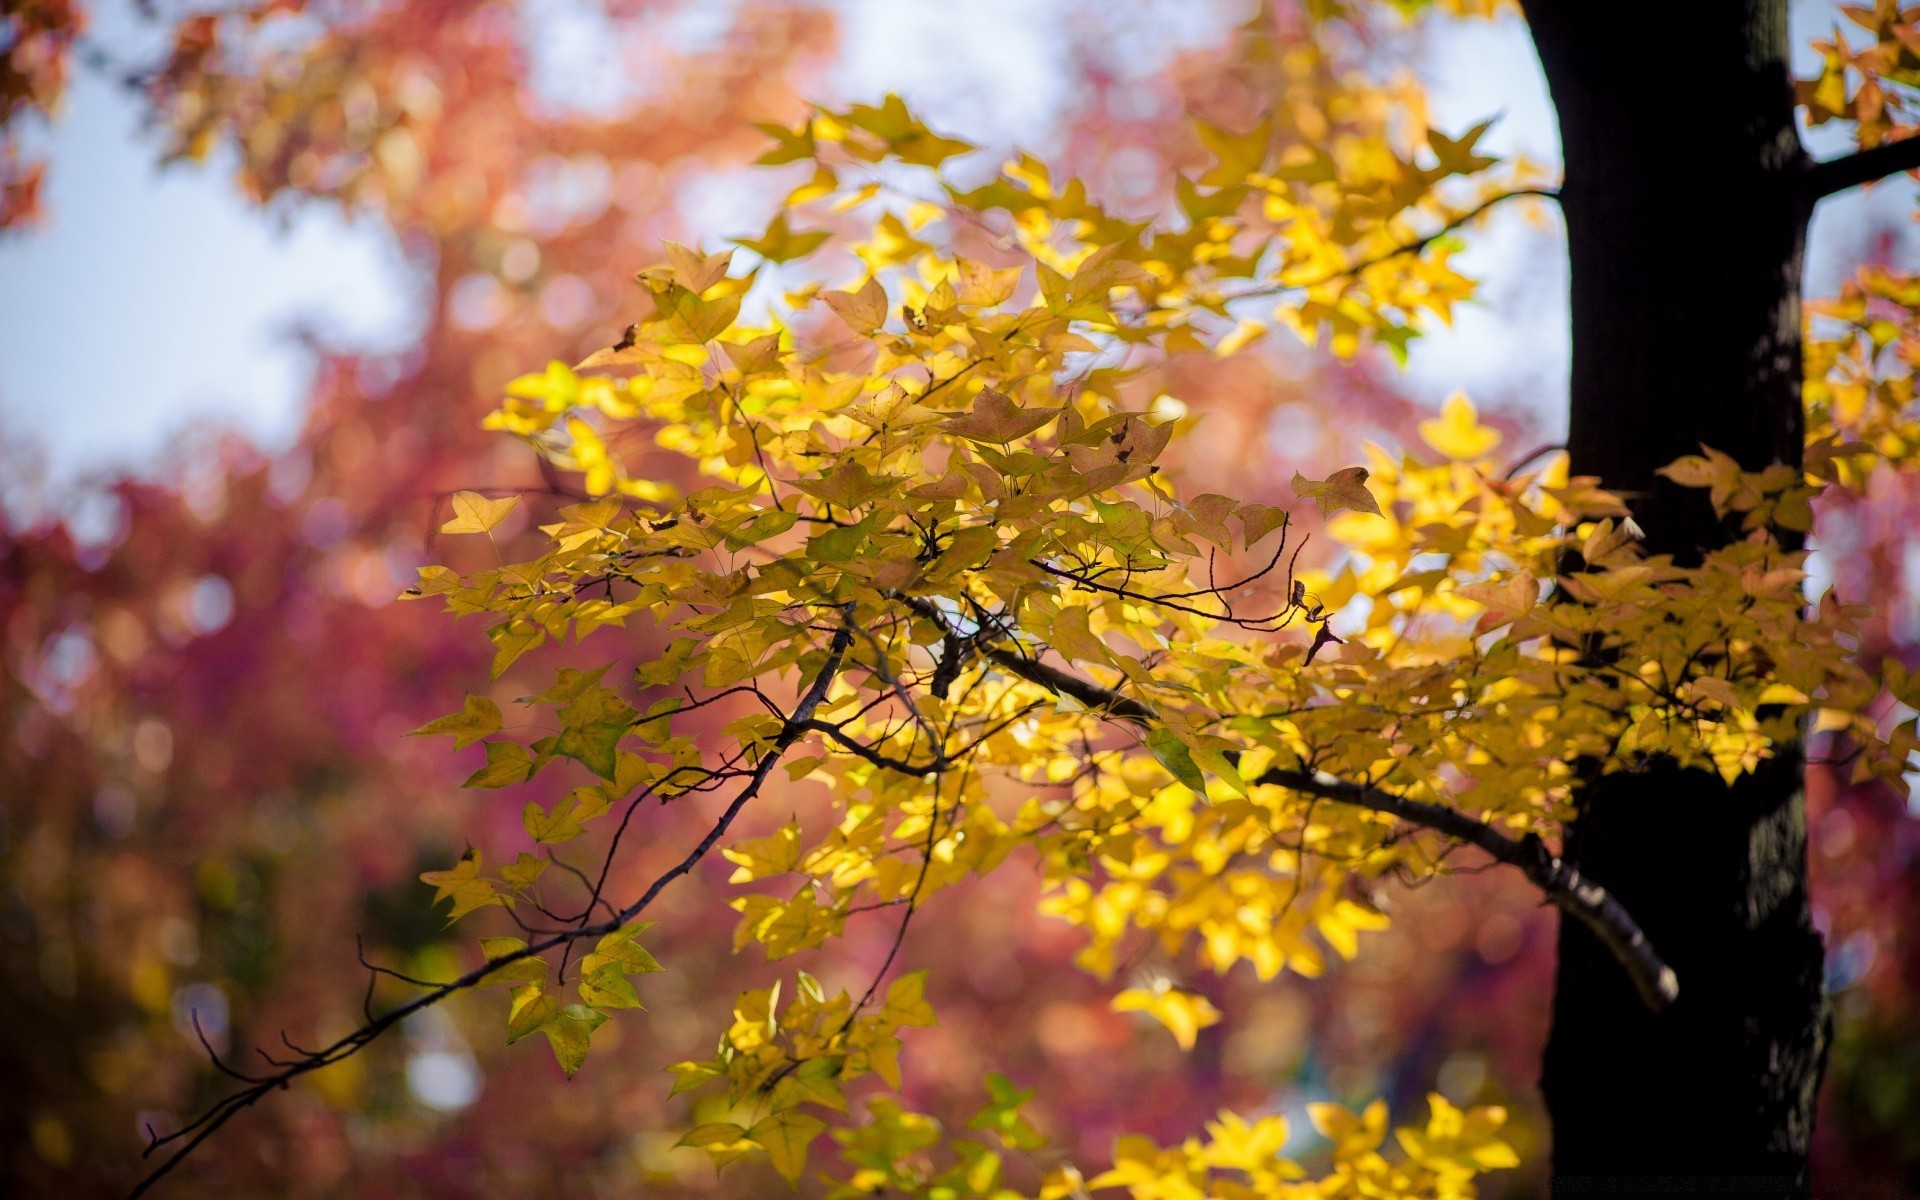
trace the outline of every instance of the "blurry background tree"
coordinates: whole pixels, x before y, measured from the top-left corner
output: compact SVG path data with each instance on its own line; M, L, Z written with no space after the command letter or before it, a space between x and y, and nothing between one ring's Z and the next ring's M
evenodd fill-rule
M426 558L445 495L459 486L538 487L537 464L476 427L503 383L528 364L605 345L618 333L620 291L666 235L715 234L684 201L760 150L751 120L791 121L805 97L833 94L834 12L746 5L694 22L672 5L608 5L609 29L651 50L635 95L610 112L569 112L541 94L517 6L401 3L372 7L286 4L158 20L172 48L137 78L174 153L238 147L246 191L280 206L320 200L378 213L431 281L430 321L416 346L373 358L324 348L308 424L296 449L270 458L232 439L205 444L178 481L111 484L121 515L114 537L80 543L55 520L10 527L4 549L6 992L17 1013L5 1042L5 1171L28 1192L108 1195L129 1183L141 1124L167 1125L220 1089L186 1018L196 1010L218 1044L325 1038L360 1019L353 941L415 975L445 975L457 956L415 875L447 863L484 820L512 845L523 798L461 794L443 756L400 737L485 676L468 631L387 602ZM1231 1018L1184 1057L1105 1008L1105 991L1060 965L1080 943L1068 927L1033 916L1037 880L1004 874L974 889L961 917L937 931L942 958L968 966L937 981L943 1025L915 1039L918 1103L963 1112L986 1066L1050 1078L1039 1120L1097 1162L1123 1128L1176 1139L1221 1104L1295 1111L1315 1097L1414 1099L1435 1080L1454 1100L1508 1103L1527 1168L1545 1169L1545 1134L1532 1088L1546 1015L1519 1000L1546 989L1553 927L1523 883L1495 874L1388 896L1397 920L1362 959L1313 982L1198 982ZM717 874L669 901L672 971L655 979L645 1054L607 1054L570 1086L544 1056L503 1050L488 997L461 1004L255 1114L249 1132L211 1145L192 1186L235 1194L620 1194L634 1187L754 1190L753 1178L722 1178L663 1133L679 1122L654 1063L704 1055L712 1032L679 997L727 995L773 975L725 952L730 929ZM1368 14L1327 25L1285 5L1256 15L1178 6L1134 15L1072 11L1057 27L1074 65L1055 156L1133 211L1155 212L1172 169L1200 161L1187 111L1234 129L1315 112L1289 100L1355 70L1389 78L1449 16ZM1810 795L1815 913L1834 948L1835 1043L1816 1169L1898 1195L1919 1157L1915 822L1895 796L1818 772ZM1355 461L1363 438L1413 445L1417 410L1380 354L1349 363L1275 339L1227 362L1176 366L1171 387L1206 418L1186 446L1210 489L1280 504L1285 477ZM1822 513L1818 531L1842 594L1884 612L1879 648L1902 653L1920 637L1905 545L1911 482L1891 477ZM8 6L6 220L30 217L35 166L16 134L56 97L84 10L29 4ZM1853 121L1869 141L1899 130L1902 109L1863 96L1861 66L1839 49L1809 94L1815 118ZM1514 447L1551 440L1554 424L1512 414ZM1870 17L1853 41L1897 42L1897 27ZM1863 64L1896 95L1899 62ZM503 702L533 689L509 676L492 690ZM1909 352L1910 311L1892 326L1897 352ZM849 978L875 948L849 947ZM1490 1188L1538 1189L1525 1174Z

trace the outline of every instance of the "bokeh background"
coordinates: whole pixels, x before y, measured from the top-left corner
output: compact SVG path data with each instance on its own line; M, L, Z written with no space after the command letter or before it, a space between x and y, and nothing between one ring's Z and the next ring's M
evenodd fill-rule
M56 122L24 121L9 151L45 163L36 214L0 237L0 1134L0 1190L26 1195L118 1195L134 1177L146 1125L165 1129L221 1091L188 1015L223 1049L322 1041L358 1024L366 981L355 948L418 976L447 976L473 955L469 930L451 936L416 878L474 843L512 857L529 789L462 793L468 758L402 736L474 689L506 701L532 690L511 676L488 686L481 630L393 599L419 566L451 552L432 537L451 490L537 484L528 451L477 426L506 379L617 337L631 276L668 238L711 245L758 228L793 179L746 166L764 144L750 122L794 119L806 103L903 95L939 129L1063 164L1124 208L1150 215L1196 152L1189 114L1238 127L1348 73L1425 84L1428 123L1451 132L1498 115L1484 146L1554 165L1558 141L1540 72L1517 16L1380 18L1315 32L1298 4L1239 0L822 0L391 0L259 5L258 47L276 66L133 77L194 50L167 4L90 4ZM1039 881L1019 864L937 902L906 943L906 961L930 968L941 1024L908 1042L913 1101L949 1115L977 1108L986 1069L1040 1089L1035 1119L1087 1164L1103 1164L1117 1132L1182 1137L1221 1106L1289 1113L1308 1154L1307 1102L1382 1096L1412 1114L1426 1091L1511 1107L1524 1166L1488 1191L1537 1195L1547 1152L1535 1082L1551 981L1554 916L1510 873L1465 874L1383 897L1396 919L1351 965L1267 984L1160 961L1227 1013L1186 1055L1160 1030L1107 1010L1111 989L1068 965L1078 936L1034 911ZM778 1182L749 1165L717 1177L702 1153L670 1148L688 1113L659 1068L710 1049L734 993L780 972L731 953L725 863L663 901L649 1013L603 1028L586 1071L567 1084L542 1046L500 1044L501 991L461 998L239 1120L173 1185L175 1195L413 1197L759 1195ZM1229 362L1176 363L1157 382L1201 414L1178 468L1208 489L1280 504L1288 477L1358 461L1362 442L1411 446L1413 424L1459 388L1495 417L1516 454L1561 438L1566 384L1565 271L1556 213L1508 205L1468 237L1482 296L1397 365L1383 355L1346 363L1277 336ZM1920 805L1817 774L1809 783L1817 918L1829 941L1836 1038L1816 1145L1816 1194L1920 1195ZM1872 650L1920 662L1920 495L1888 491L1821 513L1813 583L1879 610ZM1814 227L1809 295L1831 294L1862 263L1920 264L1906 179L1823 204ZM884 944L880 929L805 965L832 985L864 978ZM1827 33L1834 8L1805 0L1794 8L1798 43ZM685 840L670 809L647 834L663 856Z

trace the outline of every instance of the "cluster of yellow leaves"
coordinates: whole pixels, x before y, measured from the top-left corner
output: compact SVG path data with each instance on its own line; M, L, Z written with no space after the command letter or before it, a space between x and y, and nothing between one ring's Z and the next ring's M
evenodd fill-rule
M1292 484L1340 549L1335 561L1296 575L1291 513L1214 494L1176 496L1155 465L1179 425L1135 393L1136 352L1194 349L1237 279L1288 297L1281 316L1304 333L1392 341L1458 297L1437 242L1390 258L1446 182L1485 170L1473 140L1430 137L1421 160L1367 142L1306 156L1268 135L1201 131L1214 163L1180 188L1181 213L1163 226L1121 220L1026 157L969 191L937 169L970 146L930 131L893 98L780 129L770 162L812 162L815 173L751 246L758 265L679 246L640 276L641 309L616 346L517 380L491 421L577 473L589 498L559 509L539 558L469 575L428 567L414 593L493 620L494 676L546 642L643 620L672 638L630 678L567 668L525 705L552 714L540 737L512 737L484 698L418 731L486 745L470 787L507 787L570 759L592 780L524 813L529 838L549 845L580 837L615 809L719 787L757 788L774 766L825 787L834 819L721 844L742 885L735 942L778 958L822 944L863 911L903 911L1021 851L1038 861L1051 887L1045 910L1087 930L1081 965L1106 976L1136 934L1213 968L1315 974L1387 920L1367 898L1383 874L1444 872L1446 845L1389 813L1300 790L1300 780L1330 776L1460 812L1512 834L1556 835L1579 770L1629 771L1653 755L1738 776L1815 714L1862 742L1856 770L1899 779L1912 729L1886 742L1861 715L1881 687L1847 657L1850 613L1830 602L1803 613L1801 560L1773 532L1804 529L1808 487L1795 471L1746 474L1709 454L1672 469L1748 520L1749 536L1690 569L1642 552L1622 504L1555 458L1529 474L1501 469L1498 434L1459 396L1421 427L1427 457L1371 449L1369 464ZM688 1136L722 1161L758 1148L792 1179L850 1080L869 1072L897 1084L897 1030L930 1021L917 975L894 981L879 1012L802 978L794 1000L749 992L714 1059L678 1066L681 1088L725 1080L726 1099ZM1427 1132L1401 1135L1406 1165L1370 1158L1381 1137L1338 1161L1364 1195L1451 1195L1499 1160L1490 1117L1457 1119L1437 1104ZM794 217L824 204L863 224L849 246L863 269L845 287L784 290L765 264L806 258L830 245ZM527 856L490 877L475 854L433 881L461 913L537 901L541 860ZM564 1062L576 1065L603 1005L583 991L578 1007L525 999ZM1170 987L1120 995L1187 1044L1218 1015L1191 993ZM1205 1150L1126 1152L1135 1195L1187 1195L1164 1181L1211 1167ZM619 450L641 436L690 462L694 490L631 474ZM486 533L505 517L504 503L464 493L447 532ZM720 738L675 732L679 715L733 699ZM894 1111L901 1138L925 1133Z
M1920 279L1882 267L1863 267L1833 299L1808 302L1805 401L1807 409L1808 471L1818 479L1858 491L1879 464L1911 465L1920 454L1920 413L1915 410L1914 373L1920 362Z
M1796 100L1806 107L1809 124L1818 125L1835 120L1853 121L1856 140L1864 148L1910 135L1916 122L1920 83L1920 7L1902 7L1897 0L1876 0L1870 5L1845 5L1839 10L1849 23L1868 34L1866 42L1856 48L1838 25L1829 38L1812 43L1822 58L1819 74L1796 83Z
M1043 1136L1019 1114L1032 1095L996 1075L988 1077L989 1104L967 1124L991 1137L948 1137L934 1118L907 1110L890 1097L874 1097L866 1124L834 1131L844 1161L854 1168L829 1195L836 1200L881 1195L947 1200L975 1197L1002 1200L1078 1200L1094 1193L1124 1193L1134 1200L1331 1200L1342 1197L1404 1197L1410 1200L1471 1200L1477 1175L1518 1165L1517 1155L1499 1135L1507 1114L1497 1106L1462 1110L1436 1094L1430 1096L1427 1123L1391 1131L1399 1153L1388 1149L1387 1105L1376 1101L1359 1114L1331 1102L1308 1105L1313 1128L1330 1146L1329 1167L1317 1177L1284 1154L1292 1139L1288 1120L1275 1114L1250 1120L1226 1111L1205 1124L1204 1134L1164 1149L1145 1136L1119 1137L1112 1168L1089 1179L1051 1150ZM1008 1153L1022 1153L1040 1168L1041 1182L1031 1193L1008 1186L1003 1167Z
M712 1059L679 1063L672 1067L675 1094L724 1080L724 1096L714 1095L706 1106L715 1119L702 1120L681 1139L680 1145L702 1148L721 1166L758 1149L787 1180L797 1180L806 1163L809 1145L828 1125L808 1108L846 1113L845 1085L872 1072L897 1089L900 1084L898 1029L933 1025L936 1016L924 997L924 971L903 976L892 982L878 1012L865 1013L844 990L829 998L816 979L800 971L794 1000L780 1007L780 985L743 993L734 1009L734 1019Z
M1403 1128L1393 1131L1403 1156L1391 1161L1380 1152L1387 1135L1387 1105L1377 1100L1359 1115L1334 1104L1310 1104L1309 1115L1318 1132L1333 1143L1333 1170L1322 1179L1310 1179L1304 1167L1280 1155L1289 1138L1288 1121L1277 1115L1250 1121L1225 1111L1206 1127L1206 1138L1192 1137L1176 1147L1161 1148L1145 1137L1121 1137L1112 1169L1088 1182L1088 1188L1125 1187L1133 1200L1311 1200L1322 1197L1385 1196L1450 1200L1475 1196L1474 1177L1484 1172L1516 1166L1519 1158L1497 1134L1507 1118L1504 1108L1488 1107L1462 1111L1437 1093L1429 1096L1430 1117L1424 1128Z

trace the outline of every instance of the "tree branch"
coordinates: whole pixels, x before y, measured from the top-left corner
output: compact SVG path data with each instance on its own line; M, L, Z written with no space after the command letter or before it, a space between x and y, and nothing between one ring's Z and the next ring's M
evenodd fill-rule
M502 955L382 1015L327 1046L285 1063L275 1074L256 1078L249 1086L222 1097L198 1118L167 1136L151 1135L147 1153L184 1138L186 1142L133 1188L128 1200L137 1200L236 1115L278 1090L284 1090L301 1076L351 1057L408 1017L462 991L472 989L509 966L586 938L603 936L623 928L648 907L670 882L692 871L725 834L736 817L757 794L786 750L805 734L838 673L853 640L851 612L834 635L820 671L745 784L705 836L681 861L656 878L639 898L607 920L555 933L518 951Z
M1500 862L1516 867L1567 915L1582 922L1606 945L1623 967L1649 1010L1662 1011L1678 997L1678 980L1673 970L1665 964L1630 913L1601 885L1585 877L1575 866L1552 854L1538 837L1530 833L1517 839L1450 807L1412 800L1375 788L1338 779L1328 774L1271 769L1249 782L1276 785L1399 818L1476 847Z
M1439 239L1457 231L1507 200L1530 197L1558 200L1560 193L1559 188L1539 187L1525 187L1491 196L1473 207L1452 217L1431 233L1373 256L1307 280L1280 283L1233 294L1225 299L1236 300L1282 294L1289 291L1309 289L1359 274L1373 267L1406 255L1417 255Z
M1481 849L1499 862L1516 867L1567 915L1585 924L1615 955L1649 1009L1660 1013L1678 997L1678 977L1664 962L1631 914L1601 885L1583 875L1578 868L1550 852L1539 838L1531 833L1517 839L1458 810L1446 806L1407 799L1377 788L1342 780L1325 773L1270 769L1250 783L1275 785L1388 815ZM1143 727L1158 720L1150 706L1093 682L1001 647L985 646L982 655L1007 672ZM908 606L944 625L937 605L907 597Z
M1808 164L1803 177L1803 186L1808 206L1823 198L1847 189L1876 181L1903 171L1920 169L1920 137L1910 137L1897 141L1889 142L1836 159Z

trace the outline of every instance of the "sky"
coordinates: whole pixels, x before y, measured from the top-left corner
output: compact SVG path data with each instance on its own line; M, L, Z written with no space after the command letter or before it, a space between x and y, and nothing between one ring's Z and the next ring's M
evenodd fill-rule
M207 418L231 422L271 443L284 443L296 430L310 368L293 335L300 326L348 344L398 347L417 330L414 288L390 238L370 219L350 224L335 213L310 208L284 224L247 205L218 165L157 167L155 146L138 131L136 106L94 73L80 72L53 140L46 204L53 219L41 230L0 240L0 436L38 443L58 480L92 470L150 466L172 433Z
M380 224L312 206L291 214L263 214L241 199L221 163L157 167L155 142L139 128L136 104L97 74L80 70L63 118L50 134L49 224L37 232L0 238L0 439L38 459L55 492L110 471L155 472L177 434L211 426L237 427L269 449L290 444L298 429L312 367L296 331L359 349L403 347L418 331L423 293ZM1057 30L1074 0L975 0L966 8L932 0L836 0L847 42L836 89L853 98L899 90L938 126L987 141L1033 141L1063 104ZM1543 204L1531 215L1500 211L1461 260L1487 283L1483 300L1462 310L1456 325L1415 342L1408 375L1412 393L1434 404L1456 389L1533 405L1550 434L1560 421L1567 376L1565 269L1554 241L1558 218ZM1557 163L1558 141L1544 82L1520 21L1463 24L1435 39L1425 66L1436 126L1455 131L1498 114L1486 146ZM529 0L528 15L544 29L539 63L555 97L583 106L607 102L624 79L583 0ZM1824 204L1816 222L1809 287L1828 291L1878 213L1911 211L1914 190L1902 182ZM1140 69L1152 70L1179 44L1215 36L1218 30L1192 20L1193 6L1162 0L1142 5ZM753 223L758 194L709 181L700 206L719 235ZM1824 4L1796 5L1796 43L1826 30ZM702 20L724 28L724 4L694 5L681 36L698 39Z

